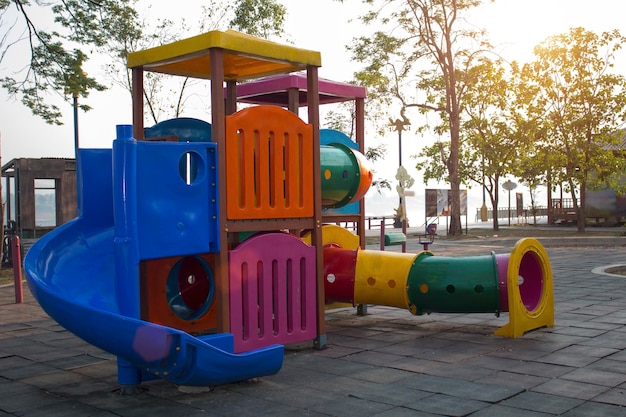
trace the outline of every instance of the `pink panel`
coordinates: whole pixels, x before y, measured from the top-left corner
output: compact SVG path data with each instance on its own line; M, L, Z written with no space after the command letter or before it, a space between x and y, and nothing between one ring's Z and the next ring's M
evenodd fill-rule
M310 340L316 337L316 296L315 249L294 236L286 233L270 233L251 237L229 253L230 319L231 332L234 336L234 353L244 352L275 344L284 344Z
M263 78L237 85L237 93L238 101L259 104L263 103L268 104L287 105L287 96L285 92L290 89L295 89L302 93L307 93L307 83L306 74L302 73L291 73ZM334 103L352 100L356 98L366 98L366 88L359 86L320 78L318 84L320 104ZM300 99L299 106L307 106L306 94L303 94Z
M508 266L510 254L499 254L495 256L497 267L499 289L500 305L500 312L509 312L508 297Z

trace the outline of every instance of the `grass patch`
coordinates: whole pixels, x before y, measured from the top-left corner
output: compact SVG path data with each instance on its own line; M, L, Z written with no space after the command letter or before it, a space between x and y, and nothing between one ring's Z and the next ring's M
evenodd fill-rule
M12 267L3 267L1 268L0 269L0 285L14 284L14 271ZM22 275L22 279L26 279L23 273Z
M611 274L626 276L626 265L620 265L615 267L609 268L607 268L604 272Z

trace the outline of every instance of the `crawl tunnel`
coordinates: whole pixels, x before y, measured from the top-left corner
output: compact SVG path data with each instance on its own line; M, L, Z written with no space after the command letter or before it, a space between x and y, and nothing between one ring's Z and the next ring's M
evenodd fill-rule
M369 188L372 182L372 172L366 159L362 154L342 144L335 143L329 146L321 146L320 150L321 172L322 205L326 208L338 208L359 200L363 197Z
M322 193L322 205L328 214L359 214L359 206L358 201L368 190L372 181L372 173L367 160L359 151L359 146L345 134L335 129L320 129Z
M324 240L324 270L326 303L336 302L383 305L407 309L414 315L434 313L494 313L509 312L509 323L496 331L499 336L517 337L532 329L553 326L554 318L552 272L547 254L537 240L529 238L520 240L509 254L494 254L472 257L438 257L427 251L416 254L363 250L342 244L343 236L352 235L349 231L341 232L334 226L324 226L333 229L333 241Z

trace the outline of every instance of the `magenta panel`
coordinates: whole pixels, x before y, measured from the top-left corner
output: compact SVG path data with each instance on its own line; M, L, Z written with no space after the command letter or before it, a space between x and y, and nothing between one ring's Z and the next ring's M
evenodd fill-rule
M286 233L270 233L251 237L229 253L229 278L230 320L231 332L234 336L234 353L244 352L276 344L285 344L314 339L316 335L316 296L315 249L294 236Z
M244 83L237 85L237 93L238 101L242 102L258 104L273 104L283 106L287 106L288 102L288 96L287 91L290 89L295 89L299 91L299 107L307 105L307 81L305 73L291 73L293 74L278 75ZM320 78L318 82L320 104L334 103L352 100L359 98L366 98L366 91L365 87Z
M499 289L500 305L500 312L509 312L508 293L508 266L510 254L499 254L495 256L497 267Z

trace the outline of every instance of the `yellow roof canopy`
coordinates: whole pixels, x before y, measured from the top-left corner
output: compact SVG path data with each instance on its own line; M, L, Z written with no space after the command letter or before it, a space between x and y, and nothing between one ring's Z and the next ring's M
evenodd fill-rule
M128 54L128 68L142 67L147 71L205 79L211 79L209 50L217 48L224 50L224 80L229 81L238 81L262 77L270 75L288 73L305 69L309 66L321 67L321 54L317 52L280 44L250 36L236 31L229 30L225 31L212 31L168 44Z

